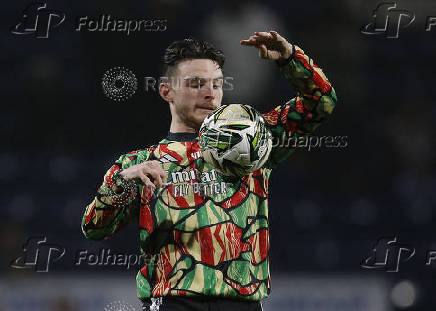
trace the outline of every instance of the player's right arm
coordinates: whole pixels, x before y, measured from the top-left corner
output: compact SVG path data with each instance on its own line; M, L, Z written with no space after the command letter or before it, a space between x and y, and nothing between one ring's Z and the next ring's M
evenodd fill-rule
M324 73L302 49L290 43L275 31L268 32L256 32L248 40L241 40L241 45L256 47L259 51L259 57L266 59L275 60L286 77L298 95L294 98L263 115L273 136L274 145L268 161L264 167L274 168L288 157L296 150L288 145L292 140L305 139L315 131L327 117L331 115L336 105L337 97L334 89Z
M296 150L292 142L305 141L333 112L337 102L337 97L334 89L322 69L315 64L312 58L305 54L303 50L297 46L293 44L292 54L285 62L280 65L280 69L293 87L298 95L286 103L277 107L269 112L263 115L274 138L273 150L266 166L273 168L286 159Z
M121 156L107 172L104 177L103 183L98 189L97 194L94 199L87 207L82 219L82 230L86 238L97 240L104 239L109 237L121 229L133 218L137 216L141 200L141 196L144 196L143 200L148 200L156 187L160 187L167 177L165 172L158 161L147 161L150 155L150 150L142 150Z

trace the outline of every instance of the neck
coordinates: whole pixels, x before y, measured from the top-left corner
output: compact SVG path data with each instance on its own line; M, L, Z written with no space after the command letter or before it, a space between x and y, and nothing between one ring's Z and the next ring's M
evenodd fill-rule
M185 123L174 110L173 104L170 104L171 117L170 132L175 133L181 133L179 132L186 133L197 133L199 129L199 128L195 126L192 122L189 125L186 121Z
M173 117L171 123L170 128L170 132L175 133L181 132L186 133L197 133L198 131L198 129L196 127L192 126L180 121L177 117Z
M183 124L175 124L171 123L170 128L170 132L175 133L183 132L184 133L195 133L198 131L194 128Z

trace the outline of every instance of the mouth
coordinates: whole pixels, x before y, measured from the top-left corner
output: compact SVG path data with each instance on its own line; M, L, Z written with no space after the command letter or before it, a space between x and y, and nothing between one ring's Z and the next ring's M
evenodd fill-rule
M214 110L214 108L208 107L198 107L197 110L202 113L206 113L209 114L213 112Z

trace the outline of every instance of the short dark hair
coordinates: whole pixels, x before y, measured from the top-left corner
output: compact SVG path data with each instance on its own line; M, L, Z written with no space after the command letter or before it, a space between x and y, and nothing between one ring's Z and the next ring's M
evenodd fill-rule
M180 61L188 59L209 59L216 62L220 68L223 68L224 63L225 59L223 52L217 49L210 43L202 40L198 40L193 38L189 38L181 40L172 42L166 49L163 56L162 60L163 64L162 72L163 76L167 76L169 73Z

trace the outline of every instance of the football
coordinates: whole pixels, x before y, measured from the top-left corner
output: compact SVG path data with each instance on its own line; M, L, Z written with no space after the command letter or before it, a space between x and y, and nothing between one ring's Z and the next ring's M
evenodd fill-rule
M207 116L203 122L199 132L199 143L203 156L204 160L222 174L226 176L243 176L257 170L263 166L268 158L272 148L272 136L266 125L266 122L262 115L250 106L242 104L224 104Z

